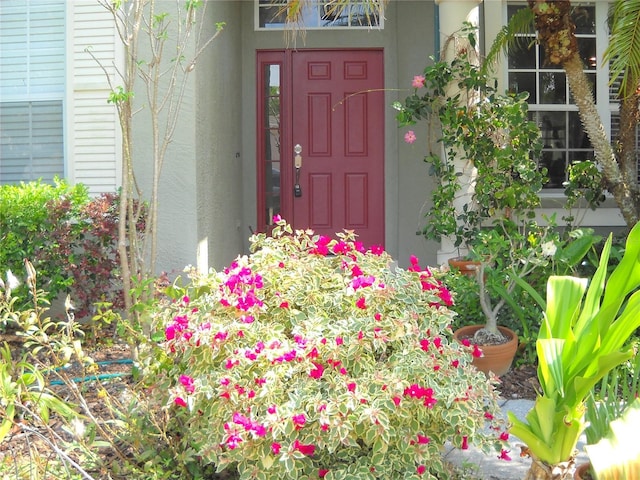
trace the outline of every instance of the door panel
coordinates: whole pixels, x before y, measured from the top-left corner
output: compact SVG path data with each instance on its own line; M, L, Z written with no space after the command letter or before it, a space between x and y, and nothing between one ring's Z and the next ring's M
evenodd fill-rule
M294 228L310 228L320 234L332 235L343 229L355 230L366 246L384 243L384 109L382 52L377 50L306 50L292 52L291 129L292 146L298 144L302 146L302 164L298 178L302 196L292 198L292 215L283 212L285 218L291 218ZM294 191L283 185L284 193ZM295 170L292 158L289 165Z

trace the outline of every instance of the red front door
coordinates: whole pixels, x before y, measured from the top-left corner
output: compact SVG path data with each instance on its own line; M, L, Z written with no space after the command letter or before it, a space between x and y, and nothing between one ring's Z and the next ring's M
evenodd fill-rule
M343 229L354 230L366 246L384 243L384 110L382 50L341 51L298 51L293 53L292 70L292 144L301 146L301 165L298 173L294 166L293 224L295 228L311 228L317 233L332 236ZM295 192L296 176L299 187L298 197Z
M278 106L258 119L260 133L258 167L259 178L266 178L265 186L259 182L259 212L279 213L297 229L313 229L316 233L331 236L345 229L354 230L360 240L367 246L384 244L384 128L383 55L381 50L305 50L258 53L258 70L271 78L271 88L263 81L259 90L259 104ZM278 111L280 116L276 122L273 111ZM279 81L273 81L277 69ZM273 187L275 181L280 188ZM265 152L265 159L259 157Z

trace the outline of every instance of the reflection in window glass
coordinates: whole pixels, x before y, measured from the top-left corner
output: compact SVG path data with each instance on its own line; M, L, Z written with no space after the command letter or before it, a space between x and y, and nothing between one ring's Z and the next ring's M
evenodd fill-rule
M350 0L343 9L338 9L336 2L317 0L308 0L303 6L301 14L301 22L305 29L324 28L361 28L382 27L382 19L378 13L379 3L373 6L371 1L357 0ZM285 29L285 21L287 4L286 0L259 0L257 4L258 12L258 29Z
M264 163L265 221L265 225L271 225L273 216L280 213L280 200L281 182L280 170L281 148L281 102L280 81L281 69L279 64L269 64L264 66L263 75L263 83L265 91L263 111L264 119L263 123L265 130L263 135L264 141Z

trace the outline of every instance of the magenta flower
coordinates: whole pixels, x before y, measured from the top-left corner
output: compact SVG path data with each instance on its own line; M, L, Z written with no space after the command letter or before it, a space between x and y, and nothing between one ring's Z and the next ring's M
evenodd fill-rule
M175 404L181 407L186 407L187 405L186 401L181 397L176 397L174 400L174 404Z
M462 439L461 449L464 450L468 449L469 447L468 441L468 437L467 436L463 436Z
M356 389L356 384L355 382L351 382L347 384L348 391L354 393Z
M311 444L303 444L296 439L294 442L293 446L294 450L298 451L304 455L311 456L313 456L315 451L315 445Z
M510 456L508 455L510 452L510 450L508 450L502 449L499 455L498 456L499 459L507 461L511 461L512 460Z
M193 378L187 375L181 375L179 378L180 383L184 386L186 391L190 394L194 393L195 389L194 381Z
M329 471L328 469L319 469L318 474L319 478L324 478Z
M411 130L404 134L404 141L409 144L413 144L417 139L417 138L414 131Z
M420 444L427 444L430 442L430 438L426 436L419 434L417 436L418 440L417 443Z
M313 362L315 368L310 371L309 375L310 377L315 379L319 379L323 376L324 370L324 368L322 364L317 363Z
M273 442L271 446L271 452L277 455L280 452L281 446L279 443L275 442Z
M297 430L303 427L306 423L306 416L303 414L292 415L292 420Z
M356 302L356 306L361 309L365 309L367 308L365 299L364 297L360 297Z
M426 471L426 466L424 465L419 465L416 469L417 474L419 475L423 475Z
M425 84L425 77L422 75L417 75L413 77L412 83L412 87L417 89L423 87Z

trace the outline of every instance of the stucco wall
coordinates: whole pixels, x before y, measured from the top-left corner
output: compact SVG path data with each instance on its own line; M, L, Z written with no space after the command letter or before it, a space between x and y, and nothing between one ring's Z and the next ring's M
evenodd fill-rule
M168 149L160 183L158 231L158 254L157 271L168 271L172 276L180 273L186 265L197 265L204 270L211 266L219 268L227 264L242 251L242 240L240 235L242 196L241 145L244 138L241 134L240 113L242 106L239 84L241 80L239 2L221 0L207 3L205 27L201 37L201 43L215 33L215 23L224 21L227 25L223 33L212 43L201 57L189 78L174 138ZM150 194L151 134L149 118L143 94L139 93L134 101L143 110L135 116L135 150L138 179L146 198ZM158 2L157 11L175 12L176 3L172 0ZM139 81L135 91L141 91L143 84Z
M241 113L247 106L243 101L241 93L242 74L241 51L241 2L231 0L208 2L208 33L213 34L216 22L224 21L226 25L196 70L198 103L196 107L196 171L198 230L198 266L202 268L207 266L219 269L229 264L243 249L243 240L250 233L242 219L242 164L246 151L246 145L256 143L243 130L241 123Z

